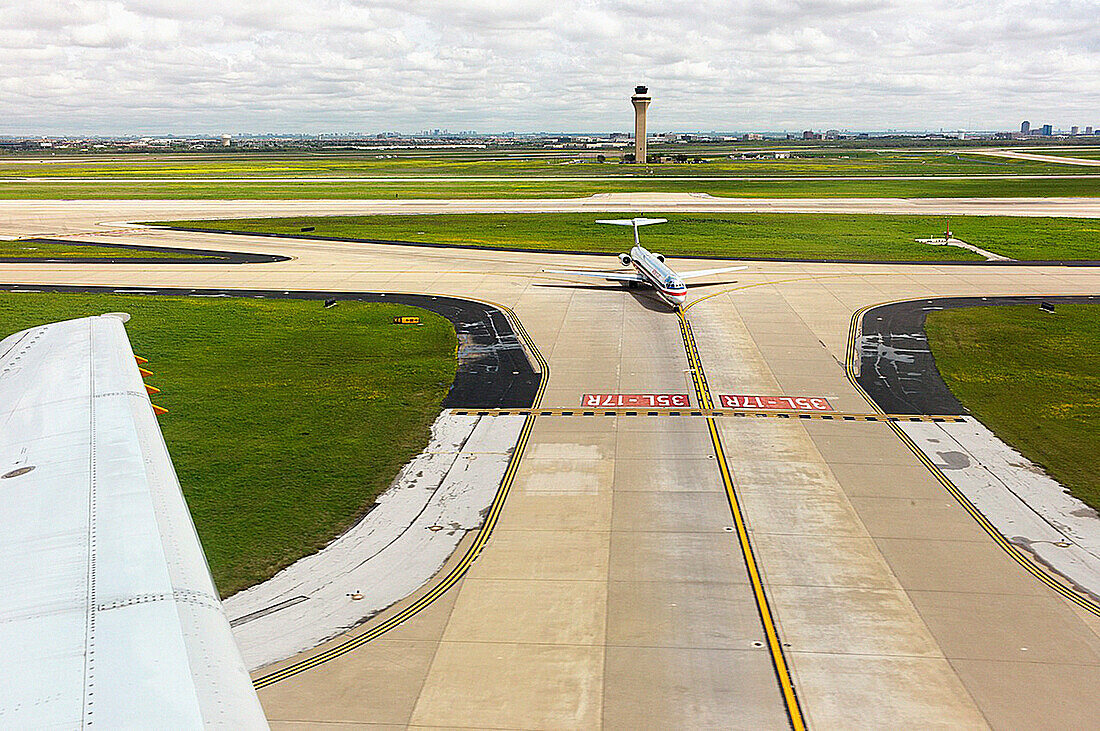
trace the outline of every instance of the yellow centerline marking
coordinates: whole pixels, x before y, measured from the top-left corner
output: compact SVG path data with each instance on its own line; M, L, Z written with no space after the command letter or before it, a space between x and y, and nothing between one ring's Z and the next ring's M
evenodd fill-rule
M706 420L716 458L734 520L736 532L752 587L759 615L763 626L777 679L791 726L796 731L804 731L805 724L800 706L764 587L741 508L737 495L714 417L708 416ZM677 311L682 336L699 402L704 409L713 409L713 405L691 328L682 309Z
M895 422L891 421L888 425L918 459L981 527L1012 559L1040 581L1068 600L1096 616L1100 616L1100 605L1075 592L1039 566L1018 548L1009 541L969 499ZM856 344L861 327L862 317L867 311L880 306L902 302L923 301L936 298L921 297L910 299L895 300L868 305L857 310L851 317L846 353L845 372L849 382L878 413L883 412L859 384L856 372L858 364Z
M258 690L294 676L352 651L400 625L423 610L448 591L463 577L488 541L502 510L518 469L537 416L532 413L526 417L518 440L488 514L473 543L457 564L444 578L421 597L391 617L360 635L349 639L316 655L291 664L281 669L264 675L254 680L254 687ZM511 309L499 304L486 302L505 313L515 332L527 346L539 365L542 378L535 399L535 410L541 401L549 374L549 366L535 344Z

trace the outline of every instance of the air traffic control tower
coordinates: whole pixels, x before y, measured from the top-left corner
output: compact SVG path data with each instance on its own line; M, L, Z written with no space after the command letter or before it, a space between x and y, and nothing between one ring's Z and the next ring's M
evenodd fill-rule
M646 140L646 118L647 108L651 101L647 87L640 85L635 87L634 94L631 98L635 111L635 163L645 164L647 159Z

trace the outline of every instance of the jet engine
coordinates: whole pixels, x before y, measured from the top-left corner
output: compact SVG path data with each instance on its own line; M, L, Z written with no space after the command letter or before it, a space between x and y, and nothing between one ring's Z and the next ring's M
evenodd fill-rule
M629 266L631 264L632 260L630 256L624 253L619 253L618 257L623 267Z

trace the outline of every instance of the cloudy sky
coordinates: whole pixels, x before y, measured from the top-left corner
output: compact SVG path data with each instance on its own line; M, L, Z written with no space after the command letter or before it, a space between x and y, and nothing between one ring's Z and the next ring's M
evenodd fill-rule
M432 128L533 131L628 130L632 120L628 97L635 83L647 83L654 98L649 125L653 130L950 129L1009 129L1021 121L1100 127L1100 4L1095 0L966 3L955 0L725 0L621 0L610 2L573 0L186 0L0 0L0 134L76 134L381 131Z

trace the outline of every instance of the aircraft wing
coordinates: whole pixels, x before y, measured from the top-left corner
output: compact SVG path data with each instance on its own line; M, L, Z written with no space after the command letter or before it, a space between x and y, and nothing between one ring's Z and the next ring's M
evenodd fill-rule
M635 272L607 272L576 270L543 270L544 273L548 273L575 276L586 276L600 278L609 281L614 281L637 282L646 283L645 279Z
M56 323L26 330L0 341L0 588L0 725L24 728L170 728L267 728L266 721L220 602L123 325L124 316L106 315Z
M684 280L712 275L732 272L747 269L748 266L743 265L741 266L728 267L703 270L699 270L684 272L677 272L677 276Z

